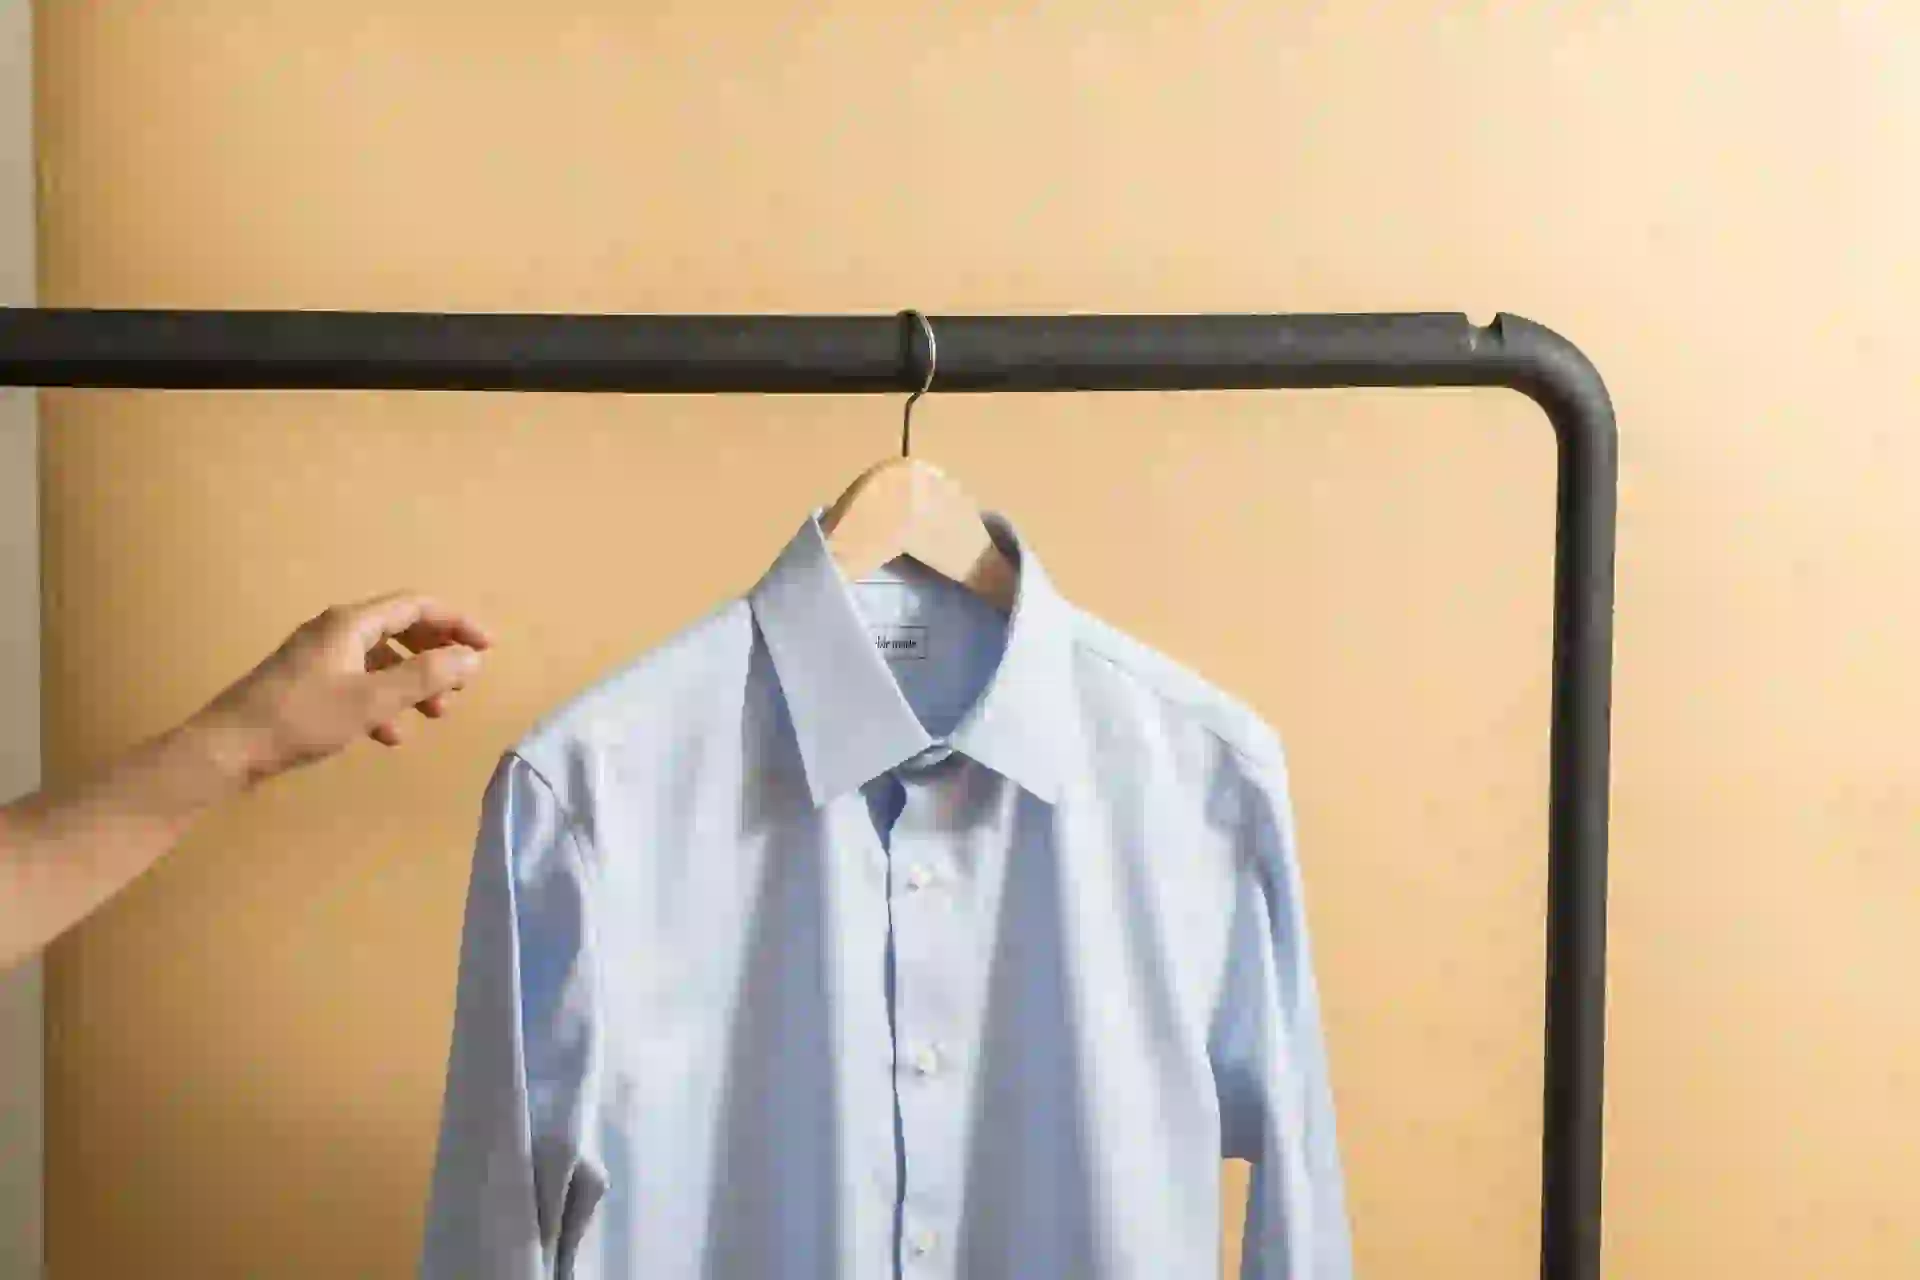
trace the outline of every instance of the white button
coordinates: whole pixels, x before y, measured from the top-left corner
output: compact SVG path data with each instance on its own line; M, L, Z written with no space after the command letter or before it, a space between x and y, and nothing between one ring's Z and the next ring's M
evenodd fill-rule
M924 864L916 864L910 868L907 877L907 884L910 890L917 891L925 888L932 883L934 876L932 870Z
M938 1234L929 1227L915 1231L911 1236L909 1243L911 1252L917 1257L924 1257L932 1253L938 1244Z
M936 1047L929 1045L919 1049L913 1057L913 1066L916 1072L923 1076L930 1076L936 1073L940 1065L940 1058Z

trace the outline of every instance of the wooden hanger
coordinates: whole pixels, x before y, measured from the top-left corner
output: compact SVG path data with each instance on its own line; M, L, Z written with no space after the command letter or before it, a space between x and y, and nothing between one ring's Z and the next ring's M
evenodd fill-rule
M929 346L926 379L907 401L903 418L902 456L881 461L858 476L826 512L822 524L834 559L847 581L859 581L902 555L965 587L1006 613L1011 611L1017 594L1018 570L994 542L978 505L944 472L911 456L911 415L914 404L932 385L938 364L932 326L921 313L913 311Z

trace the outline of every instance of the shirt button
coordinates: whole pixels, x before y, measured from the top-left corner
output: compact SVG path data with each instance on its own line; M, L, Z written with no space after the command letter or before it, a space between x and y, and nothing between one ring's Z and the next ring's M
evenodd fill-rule
M934 878L932 870L926 864L916 864L909 869L906 880L908 887L911 891L919 891L929 886Z
M914 1232L909 1239L909 1249L915 1257L926 1257L934 1251L938 1244L938 1234L930 1228L924 1228Z
M936 1048L930 1045L921 1047L913 1057L913 1067L917 1074L924 1076L933 1076L940 1068L940 1057Z

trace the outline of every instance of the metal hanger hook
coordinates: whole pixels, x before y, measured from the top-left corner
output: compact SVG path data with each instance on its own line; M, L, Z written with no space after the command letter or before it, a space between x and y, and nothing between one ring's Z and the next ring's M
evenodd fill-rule
M928 359L924 380L920 387L911 393L905 404L903 416L901 452L902 457L911 457L911 422L914 405L932 386L937 372L937 345L933 328L926 316L918 310L908 310L905 314L917 323L926 340Z

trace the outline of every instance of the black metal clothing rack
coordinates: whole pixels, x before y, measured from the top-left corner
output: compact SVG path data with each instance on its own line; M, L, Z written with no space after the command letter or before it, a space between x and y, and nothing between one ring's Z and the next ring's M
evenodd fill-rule
M1599 1280L1610 676L1618 444L1611 404L1598 372L1577 348L1542 326L1506 314L1479 328L1459 314L931 317L939 349L934 390L984 392L1487 386L1517 389L1540 403L1558 436L1558 478L1552 669L1541 1275L1547 1280ZM39 310L0 310L0 385L174 389L384 389L656 393L905 393L921 385L923 343L918 326L889 316L701 316Z

